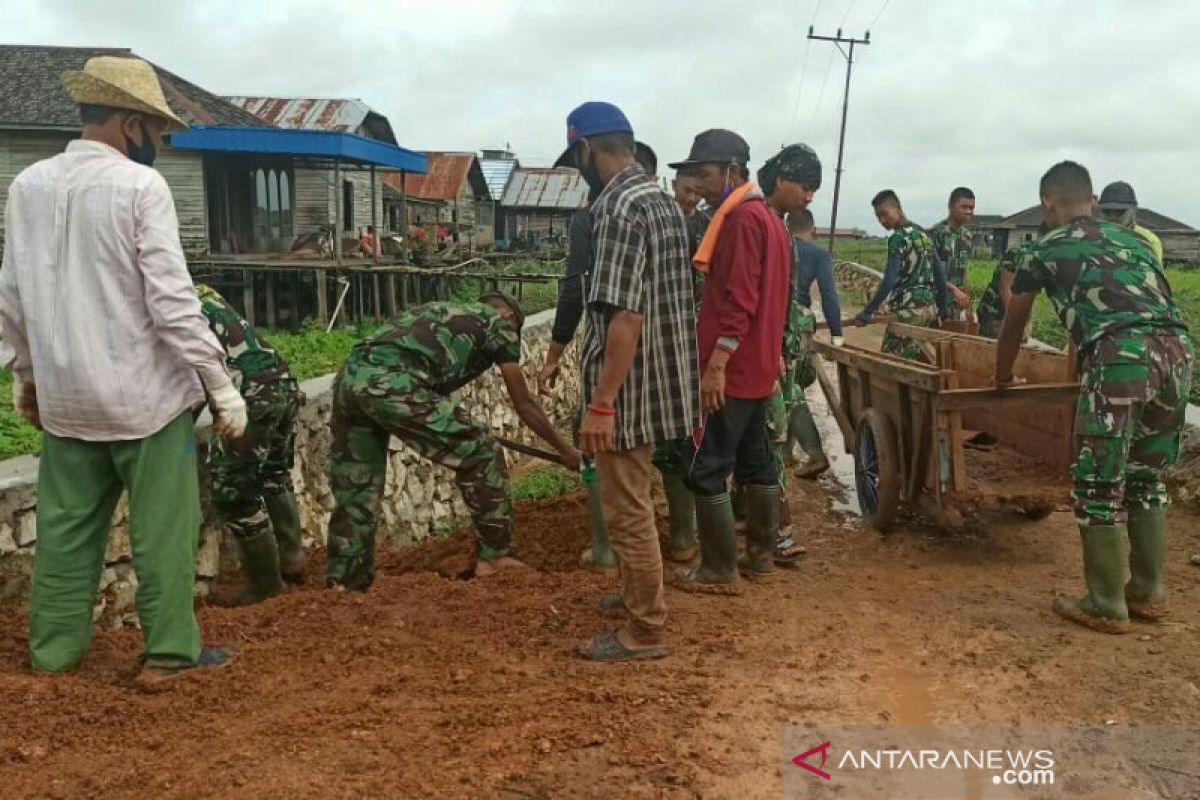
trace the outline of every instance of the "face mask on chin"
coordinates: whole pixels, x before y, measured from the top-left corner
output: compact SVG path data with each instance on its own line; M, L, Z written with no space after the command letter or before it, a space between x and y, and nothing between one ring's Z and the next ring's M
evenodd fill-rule
M583 146L581 145L579 151L576 156L576 165L578 170L593 194L599 194L604 188L604 184L595 167L591 159L588 159L587 165L583 164L584 159L583 154Z
M144 122L139 119L139 126L141 130L143 140L140 145L134 142L129 136L125 135L126 154L130 160L148 167L152 166L156 158L157 149Z

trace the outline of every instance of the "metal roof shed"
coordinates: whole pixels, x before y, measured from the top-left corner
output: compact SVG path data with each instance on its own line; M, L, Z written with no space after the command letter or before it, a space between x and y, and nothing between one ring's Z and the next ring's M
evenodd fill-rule
M372 193L376 184L374 174L377 167L404 172L426 173L428 160L424 154L380 141L344 132L263 127L195 126L187 130L171 135L171 146L176 149L227 153L289 155L308 166L334 169L335 186L340 184L343 164L368 169L372 172ZM334 235L335 258L340 262L342 254L341 235ZM341 203L335 203L335 231L341 231ZM372 223L377 227L378 221L374 219L375 203L372 199Z

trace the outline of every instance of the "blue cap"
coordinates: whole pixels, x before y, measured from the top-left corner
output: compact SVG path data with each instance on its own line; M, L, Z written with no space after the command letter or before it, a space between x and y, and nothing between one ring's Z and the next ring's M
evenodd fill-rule
M577 107L567 117L568 130L567 135L568 146L583 138L610 133L622 133L633 134L632 126L622 111L616 106L610 103L598 101L588 101Z

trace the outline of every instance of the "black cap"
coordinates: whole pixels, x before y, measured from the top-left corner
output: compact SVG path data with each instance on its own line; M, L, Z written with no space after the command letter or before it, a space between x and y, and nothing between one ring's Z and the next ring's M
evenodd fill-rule
M508 306L513 311L515 323L518 331L522 330L525 319L525 314L518 300L510 294L497 290L483 293L478 300L485 303L491 300L498 299Z
M1116 209L1137 208L1137 200L1133 189L1129 183L1118 181L1105 186L1100 196L1099 203L1100 208Z
M710 129L695 136L690 152L686 160L669 164L670 168L678 170L686 167L704 164L737 165L745 167L750 159L749 146L743 138L733 131L722 129Z

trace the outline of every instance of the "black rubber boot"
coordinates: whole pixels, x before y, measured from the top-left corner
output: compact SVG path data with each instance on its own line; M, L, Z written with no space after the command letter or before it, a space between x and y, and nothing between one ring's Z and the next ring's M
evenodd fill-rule
M689 562L695 557L698 546L696 527L696 497L686 485L682 477L676 474L663 474L664 491L668 508L669 534L669 559L678 562Z
M303 582L305 565L305 556L303 544L303 534L297 501L292 491L264 494L266 508L278 547L279 568L283 581L297 585Z
M746 528L746 554L739 562L740 569L752 576L765 576L776 571L774 559L777 534L779 530L782 493L778 485L770 486L752 485L745 486L747 523Z
M732 506L728 492L709 497L697 496L695 500L700 554L701 560L698 566L678 572L675 587L689 591L720 593L729 593L738 580L736 541Z

